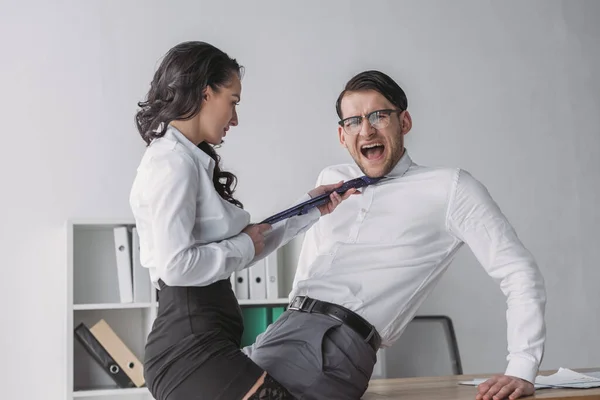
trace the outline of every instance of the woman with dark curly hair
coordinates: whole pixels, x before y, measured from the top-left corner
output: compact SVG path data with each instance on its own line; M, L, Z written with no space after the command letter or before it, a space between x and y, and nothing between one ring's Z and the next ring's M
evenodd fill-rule
M140 241L141 264L148 269L154 286L160 290L158 314L147 340L143 374L150 392L158 400L293 399L287 390L275 381L240 350L243 322L240 308L230 283L230 274L248 267L309 228L323 215L332 212L339 203L355 191L350 189L342 197L334 192L330 197L330 202L303 215L290 218L272 226L265 224L250 224L250 215L233 196L236 177L220 168L220 159L213 146L221 144L230 127L238 125L236 106L241 99L241 83L242 67L225 53L210 44L202 42L185 42L174 47L165 56L155 74L145 101L139 103L140 110L136 114L137 129L147 146L137 171L130 195L130 203L135 219ZM339 187L339 183L317 187L304 196L301 201L327 192Z

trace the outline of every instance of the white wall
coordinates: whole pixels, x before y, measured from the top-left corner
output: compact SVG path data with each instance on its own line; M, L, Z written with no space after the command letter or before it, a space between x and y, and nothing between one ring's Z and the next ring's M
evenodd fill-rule
M131 217L126 198L144 145L132 125L136 102L143 97L159 57L171 46L183 40L207 40L227 51L246 67L240 126L232 130L222 151L226 166L240 177L239 196L258 219L285 206L311 187L321 167L350 159L337 142L334 101L348 78L366 68L380 68L396 78L407 91L415 126L406 143L416 163L456 166L467 168L489 188L539 262L548 284L548 346L543 368L600 366L599 260L600 140L600 90L599 2L588 1L540 1L516 2L462 1L368 1L238 2L181 0L168 2L156 1L2 2L0 8L0 109L2 120L0 223L0 263L2 270L0 349L3 365L0 383L3 398L59 400L65 397L66 250L64 222L71 217ZM499 290L464 249L422 311L449 314L456 322L465 372L500 372L505 364L505 304Z

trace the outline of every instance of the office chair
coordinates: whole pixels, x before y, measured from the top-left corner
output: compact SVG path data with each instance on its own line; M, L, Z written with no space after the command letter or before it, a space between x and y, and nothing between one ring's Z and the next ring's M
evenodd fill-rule
M414 317L401 336L393 346L379 351L378 356L378 362L374 370L373 379L427 376L436 376L459 375L463 373L461 361L456 337L452 321L449 317L441 315L424 315Z

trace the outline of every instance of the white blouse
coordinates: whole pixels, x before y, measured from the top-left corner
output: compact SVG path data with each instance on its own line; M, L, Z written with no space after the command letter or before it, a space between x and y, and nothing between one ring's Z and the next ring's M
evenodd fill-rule
M168 286L204 286L230 277L232 273L248 267L305 231L320 218L320 211L315 208L305 215L293 217L275 224L265 238L265 249L256 257L253 243L250 236L241 232L250 222L250 213L224 200L215 190L212 179L215 163L211 157L195 145L173 126L169 126L164 136L153 140L146 150L139 165L130 195L130 202L140 240L140 254L141 264L148 269L154 286L158 288L159 278ZM299 202L310 198L307 193Z

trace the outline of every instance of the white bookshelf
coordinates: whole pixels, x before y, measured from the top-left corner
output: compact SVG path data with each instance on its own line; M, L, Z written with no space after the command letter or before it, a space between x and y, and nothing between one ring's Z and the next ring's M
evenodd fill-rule
M100 320L104 319L136 357L143 363L145 342L157 313L158 304L155 289L150 285L150 301L122 303L120 299L114 241L113 228L125 226L130 230L136 226L133 220L109 219L79 219L67 221L67 246L68 256L66 350L67 348L67 400L82 398L94 400L106 399L117 400L153 400L147 388L119 388L110 377L87 352L74 336L74 328L83 321L89 328ZM288 298L238 301L242 307L261 306L284 306L288 304Z

